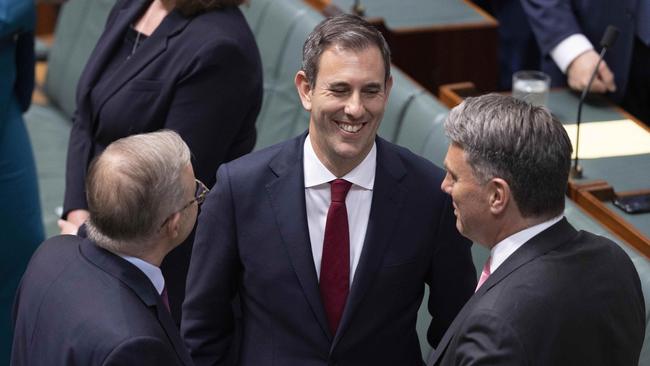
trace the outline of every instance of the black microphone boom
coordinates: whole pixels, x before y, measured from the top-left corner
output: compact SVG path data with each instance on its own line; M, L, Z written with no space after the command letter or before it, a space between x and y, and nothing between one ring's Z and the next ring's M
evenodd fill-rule
M579 155L578 157L579 146L581 115L582 107L587 94L596 76L597 72L606 52L615 42L620 31L615 27L610 24L606 29L600 43L601 47L602 47L597 64L592 73L589 81L586 87L582 92L579 102L577 114L576 133L576 153L573 166L571 169L570 174L571 178L578 179L582 178L583 174L582 168L579 164Z

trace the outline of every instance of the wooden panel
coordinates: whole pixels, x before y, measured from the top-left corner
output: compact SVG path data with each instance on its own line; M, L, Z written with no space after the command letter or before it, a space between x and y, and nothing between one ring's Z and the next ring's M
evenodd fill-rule
M624 196L642 193L650 193L650 190L627 192L620 192L615 194L613 188L603 181L597 181L584 184L580 184L573 182L569 182L569 197L587 212L590 216L624 240L646 257L650 259L650 239L628 222L616 212L610 209L604 202L609 201L616 196Z
M41 3L36 6L36 35L53 34L60 6L60 5L55 3Z

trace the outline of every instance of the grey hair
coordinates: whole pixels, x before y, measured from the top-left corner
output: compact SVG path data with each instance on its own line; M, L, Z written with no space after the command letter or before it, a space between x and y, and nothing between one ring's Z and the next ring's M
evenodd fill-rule
M331 46L336 45L348 50L358 51L367 49L369 47L376 46L382 55L385 72L385 77L384 81L387 82L390 76L390 50L386 41L380 32L373 26L364 19L354 15L346 14L341 14L324 20L309 34L303 46L302 70L305 74L311 88L314 87L319 67L319 63L322 53Z
M134 254L140 254L149 250L146 246L167 217L182 206L187 194L187 189L182 181L183 170L192 163L190 149L176 132L164 130L159 132L134 135L117 140L109 145L103 153L96 158L90 166L86 181L87 202L90 216L87 222L88 235L101 247L113 251ZM138 247L133 246L137 241Z
M498 176L508 182L520 211L524 217L540 217L560 214L563 210L571 160L572 146L569 138L562 124L544 107L538 107L511 97L495 94L490 94L478 97L466 99L462 104L452 109L445 123L445 131L451 142L463 148L468 164L472 167L475 176L482 184Z

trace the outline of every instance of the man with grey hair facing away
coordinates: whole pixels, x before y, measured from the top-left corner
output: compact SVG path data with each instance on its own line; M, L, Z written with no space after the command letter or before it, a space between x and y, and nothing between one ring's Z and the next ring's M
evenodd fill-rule
M445 161L447 174L440 188L452 197L456 218L456 226L463 235L490 249L491 255L485 266L475 293L455 319L427 364L432 365L637 365L644 336L644 303L638 274L624 251L610 240L584 231L576 231L563 216L572 147L563 126L544 107L536 107L511 97L492 94L476 98L469 98L451 111L445 123L446 132L451 142Z
M91 165L85 184L90 216L87 225L88 239L69 235L57 236L45 241L33 256L17 293L14 311L15 332L11 365L192 365L191 361L169 313L165 285L159 266L165 256L188 236L196 220L198 208L208 189L194 177L189 148L174 131L162 131L127 137L113 142Z

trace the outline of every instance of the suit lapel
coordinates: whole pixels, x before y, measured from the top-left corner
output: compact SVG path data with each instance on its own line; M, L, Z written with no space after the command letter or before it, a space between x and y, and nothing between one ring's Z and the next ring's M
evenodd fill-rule
M110 60L119 44L124 40L125 32L138 14L141 14L149 3L149 1L143 0L128 2L126 6L120 9L114 19L113 23L107 24L105 29L90 57L87 66L81 77L80 86L85 86L85 89L79 91L82 101L87 102L89 97L90 91L94 86Z
M306 134L289 141L271 162L269 166L277 178L266 186L266 187L281 235L288 252L290 260L305 295L319 324L329 340L333 338L329 330L324 308L321 300L317 275L314 265L307 222L304 189L304 180L302 156Z
M176 353L183 363L184 364L189 366L193 364L181 338L179 331L173 320L169 311L159 295L155 297L157 298L156 305L156 311L158 319L175 349Z
M129 81L167 49L169 39L184 29L191 19L183 16L176 10L172 10L163 20L156 30L147 38L133 55L119 66L107 83L102 84L103 90L99 93L101 97L94 110L99 111L106 102ZM93 68L88 73L93 86L94 85L111 57L119 42L123 41L125 31L150 2L146 1L141 1L136 4L121 10L113 26L115 30L108 31L104 43L100 42L101 48L96 50L96 60L93 64ZM90 90L85 90L86 99Z
M476 304L486 292L499 283L505 278L527 263L544 254L564 244L578 233L577 232L565 218L531 239L527 242L504 261L502 265L495 271L469 300L464 306L454 320L446 332L435 351L428 360L427 366L435 365L440 360L451 340L456 334L460 325L473 309Z
M385 251L389 243L396 241L393 235L404 197L404 192L398 183L407 172L397 155L386 147L384 142L381 138L377 138L377 162L374 187L368 226L359 263L357 267L340 325L332 345L332 350L336 345L349 326L366 292L370 288L383 259Z
M156 315L170 342L173 346L179 359L186 365L191 365L192 363L181 339L177 329L166 307L163 303L161 298L157 293L150 280L138 268L116 255L96 246L94 243L87 239L81 244L80 249L82 255L95 265L130 288L142 301L146 306L155 308Z

